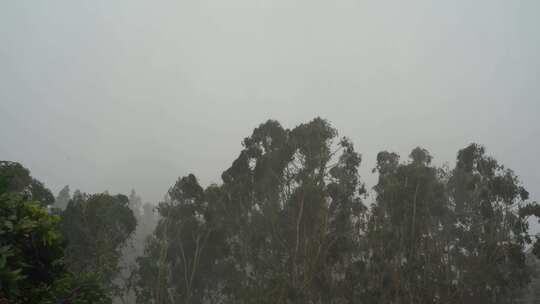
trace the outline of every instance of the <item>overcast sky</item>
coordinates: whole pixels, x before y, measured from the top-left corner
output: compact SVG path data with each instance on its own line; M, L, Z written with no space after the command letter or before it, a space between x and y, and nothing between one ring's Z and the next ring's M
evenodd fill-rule
M515 170L535 199L540 196L540 1L430 1L261 0L125 1L17 1L0 3L0 159L19 161L56 193L64 184L88 192L128 193L133 187L148 201L158 201L179 176L194 172L204 184L219 182L221 173L239 153L242 140L259 124L270 118L276 119L289 128L318 116L329 119L342 135L350 137L363 155L362 176L371 188L376 178L369 171L374 167L376 152L385 149L399 152L404 160L411 149L419 144L431 151L437 164L454 161L457 150L474 141L481 143L502 163Z

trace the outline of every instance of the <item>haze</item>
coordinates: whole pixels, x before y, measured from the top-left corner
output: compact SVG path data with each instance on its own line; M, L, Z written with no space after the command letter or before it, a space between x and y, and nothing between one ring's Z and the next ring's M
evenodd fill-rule
M194 172L205 185L220 181L221 171L228 167L241 148L240 142L259 124L270 118L278 120L288 128L317 116L328 119L343 135L350 137L363 156L362 178L372 187L376 176L371 174L377 152L384 149L398 152L404 159L412 148L421 145L434 155L436 163L454 162L456 151L474 141L482 144L502 163L515 170L536 200L540 198L540 166L536 158L540 155L540 71L539 1L356 1L228 0L224 1L5 1L0 6L0 159L19 161L56 193L65 185L91 193L103 191L126 193L133 188L147 201L157 202L179 176Z

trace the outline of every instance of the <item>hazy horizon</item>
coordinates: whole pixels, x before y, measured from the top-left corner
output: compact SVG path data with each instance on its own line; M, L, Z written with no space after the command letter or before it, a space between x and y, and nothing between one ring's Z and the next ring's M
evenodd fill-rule
M20 162L56 194L65 185L88 192L128 193L133 188L147 201L158 202L179 176L194 172L204 185L220 181L221 172L229 166L241 149L241 142L258 124L274 118L290 129L317 116L328 119L341 134L350 138L363 156L361 176L370 188L374 185L375 175L371 173L377 151L386 150L398 152L404 161L413 147L422 146L430 151L436 164L453 163L457 151L473 141L485 145L489 154L517 173L535 201L540 199L540 166L535 158L540 152L540 85L540 38L538 34L540 2L476 1L439 2L287 1L195 1L154 3L138 1L48 2L14 1L0 5L0 133L0 159Z

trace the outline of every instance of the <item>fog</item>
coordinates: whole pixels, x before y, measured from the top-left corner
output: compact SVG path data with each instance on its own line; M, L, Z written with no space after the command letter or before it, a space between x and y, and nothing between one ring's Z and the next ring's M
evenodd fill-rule
M201 303L323 304L330 303L536 303L540 296L540 203L540 119L540 1L479 0L475 1L252 0L120 1L17 1L0 2L0 303L148 303L152 304Z
M457 150L474 141L482 144L502 163L515 170L535 199L540 197L540 166L536 158L540 153L540 87L538 83L540 67L539 1L352 1L230 0L225 1L46 1L7 1L0 6L0 158L18 161L24 164L55 193L67 184L88 192L108 191L126 193L133 188L147 201L157 202L179 176L193 171L205 185L220 181L221 171L227 168L241 149L241 141L254 127L270 118L278 120L287 128L318 116L328 119L342 135L350 137L363 158L361 177L372 187L376 180L371 171L375 164L376 153L385 148L405 156L418 144L432 152L436 163L454 162Z

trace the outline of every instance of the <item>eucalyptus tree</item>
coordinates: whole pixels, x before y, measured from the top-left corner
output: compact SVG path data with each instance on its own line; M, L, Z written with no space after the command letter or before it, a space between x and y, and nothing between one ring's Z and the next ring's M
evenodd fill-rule
M455 296L457 302L508 303L514 296L513 292L529 282L530 270L525 261L525 246L532 242L528 227L527 216L534 215L537 205L528 201L529 194L523 187L514 172L500 164L493 158L486 155L484 147L476 144L472 144L458 152L456 167L453 171L449 183L450 196L456 219L455 240L451 252L456 273L456 291Z
M270 120L260 125L242 142L243 147L238 156L222 174L222 183L203 188L194 175L183 176L171 187L166 198L158 207L160 218L153 234L146 240L144 254L137 259L137 302L159 304L186 303L469 303L510 303L518 290L530 280L530 268L525 262L525 249L529 244L533 253L540 253L540 246L529 233L527 223L528 217L540 215L540 206L528 200L528 194L514 173L486 155L482 147L474 144L459 151L455 169L433 166L428 150L416 147L409 155L410 161L400 162L398 154L382 151L377 156L378 181L374 188L374 202L369 209L363 203L365 188L358 174L361 158L348 138L339 138L336 130L325 120L317 118L291 129L285 129L276 121Z
M337 131L325 120L318 118L291 130L285 129L276 121L268 121L254 130L252 135L244 140L244 148L231 167L222 174L223 183L222 188L228 230L227 241L230 252L229 262L233 265L230 275L234 280L224 280L232 297L244 303L330 302L349 295L343 292L348 283L346 277L359 257L357 244L365 208L360 197L364 192L363 184L359 181L358 170L361 158L347 138L337 139Z
M369 255L367 265L370 280L366 284L363 292L365 299L378 303L433 303L434 299L445 297L445 271L449 266L444 254L444 241L447 237L446 230L450 214L447 202L444 179L441 170L431 165L431 157L426 149L416 148L410 153L410 162L400 164L398 154L382 151L377 156L377 165L375 169L379 174L378 184L374 187L376 200L372 207L367 229L367 240L369 248ZM446 297L442 302L449 301Z
M131 235L122 249L121 256L119 262L119 272L115 280L115 284L117 288L116 293L115 302L122 303L134 303L136 298L135 290L136 284L137 258L143 255L146 238L151 235L156 223L153 207L150 203L143 204L140 197L133 188L128 197L128 205L134 216L137 222L135 230Z
M89 195L76 191L66 209L62 214L60 225L62 234L68 242L66 253L66 262L70 270L76 273L94 273L98 275L101 282L109 289L113 290L113 281L119 272L119 262L123 248L134 231L136 226L136 219L128 205L128 198L123 195L111 195L104 193Z
M528 229L527 218L538 213L538 204L528 202L528 194L513 171L499 164L494 158L487 156L482 146L472 144L458 152L456 167L450 171L430 166L431 157L425 150L418 148L412 150L409 163L399 163L399 157L396 153L382 152L378 154L376 170L379 174L379 181L375 187L376 201L371 210L367 231L369 254L366 262L370 279L361 291L365 300L382 303L511 303L517 291L530 281L530 268L525 262L525 249L533 240Z
M220 213L214 208L218 205L209 203L204 190L199 184L195 176L191 174L185 177L179 178L175 185L169 190L167 200L160 203L157 209L160 215L160 219L153 234L147 239L144 256L138 258L138 265L136 286L137 298L137 303L201 303L215 282L215 266L218 259L224 256L225 245L223 235L224 228L220 226ZM206 192L212 192L211 186Z
M158 207L161 218L153 236L148 240L144 257L139 258L139 301L150 303L199 303L204 300L212 302L220 301L246 303L334 302L352 298L350 278L361 258L358 247L365 209L361 199L364 189L357 173L361 158L347 138L338 139L336 130L325 120L318 118L291 130L285 129L276 121L269 121L259 126L243 143L244 147L232 164L222 175L223 185L212 185L204 191L192 174L180 179L169 192L169 200Z

